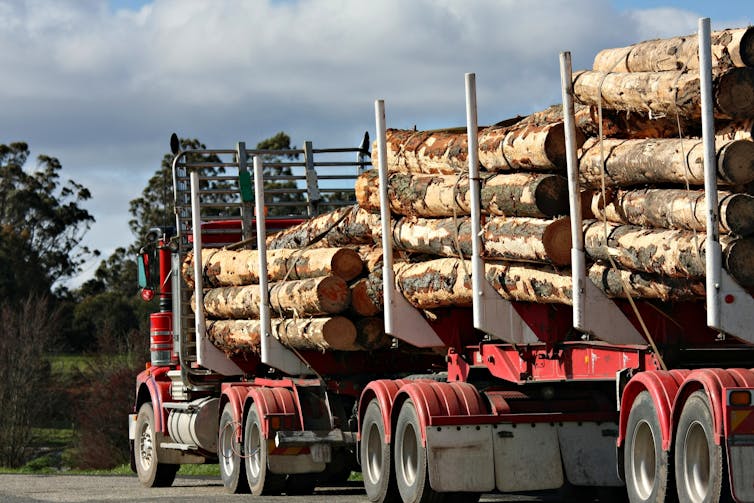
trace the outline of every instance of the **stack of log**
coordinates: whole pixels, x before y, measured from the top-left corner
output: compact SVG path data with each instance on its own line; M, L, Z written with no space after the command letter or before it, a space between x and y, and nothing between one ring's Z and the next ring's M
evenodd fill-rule
M363 263L358 253L348 248L311 248L307 249L275 249L268 252L269 305L272 318L271 335L287 346L298 350L341 351L373 350L390 345L390 338L385 336L381 319L355 316L347 317L343 315L349 309L351 297L348 282L353 280L362 273ZM260 303L261 299L259 257L257 250L203 249L202 254L203 286L203 302L208 339L217 347L232 356L247 353L259 353L262 330L260 318ZM190 287L194 287L193 266L193 254L189 254L183 264L183 276ZM196 311L196 298L192 295L192 308Z
M704 169L702 140L698 136L701 126L701 101L697 36L643 42L629 47L603 50L595 58L592 70L574 74L574 96L593 116L599 116L600 106L608 122L619 115L632 127L622 128L615 123L603 124L604 138L593 135L583 145L579 159L579 170L582 187L593 189L590 207L598 221L587 222L584 229L586 253L595 260L605 263L611 258L621 268L676 278L702 279L705 273L706 203L703 189ZM751 138L754 99L754 28L717 31L712 36L714 113L716 129L717 180L722 189L717 193L724 267L743 286L754 287L754 198L747 193L747 185L754 180L754 143Z
M630 47L604 50L596 56L593 69L573 75L583 213L592 219L583 224L589 278L610 297L670 301L695 300L704 296L706 203L703 191L703 162L697 41L695 36L644 42ZM525 302L571 304L572 291L565 145L562 106L555 107L479 129L479 151L483 221L482 240L486 278L504 299ZM388 195L392 219L396 287L409 302L426 313L440 307L470 307L472 299L469 256L471 252L470 203L466 128L425 131L388 129L387 135ZM357 338L343 345L317 336L308 346L287 336L295 332L305 339L327 320L343 318L337 332L350 320L379 319L383 300L379 181L376 169L361 174L356 183L357 205L322 215L267 238L271 265L277 253L296 254L297 261L317 250L333 253L347 250L358 255L360 274L340 280L337 308L303 298L301 272L270 273L272 306L279 317L273 330L281 341L296 348L343 349L373 349L386 343L379 324L372 339ZM754 198L747 191L754 180L754 69L754 28L713 33L715 117L721 241L726 268L741 285L754 288ZM254 302L255 297L241 299L237 283L243 275L246 286L254 283L252 273L235 271L232 258L219 260L224 251L204 251L205 285L213 287L205 297L205 311L214 318L238 319L253 318L254 312L215 309ZM208 332L218 346L229 352L237 351L243 339L221 321L212 321ZM317 290L315 278L339 276L332 270L321 270L307 278L307 291ZM348 294L341 292L346 281Z

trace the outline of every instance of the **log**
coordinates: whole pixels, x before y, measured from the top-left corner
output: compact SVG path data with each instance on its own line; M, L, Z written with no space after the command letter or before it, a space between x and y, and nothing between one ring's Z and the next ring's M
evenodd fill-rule
M490 175L482 179L481 204L484 212L495 215L538 217L543 218L567 214L568 210L567 180L558 174L511 173ZM453 175L429 175L394 173L389 175L388 195L392 212L402 215L429 217L446 217L470 214L470 198L468 177ZM376 212L380 210L378 175L374 170L369 170L358 177L355 190L359 206L367 211Z
M670 138L679 136L677 117L650 117L645 113L628 113L603 108L602 119L602 134L604 138L640 139L649 138ZM575 103L575 124L578 131L585 137L599 136L599 112L596 106L591 106ZM562 105L554 105L544 110L532 114L523 120L522 124L530 123L540 125L562 121ZM684 136L701 136L701 126L698 120L690 121L681 118L681 131Z
M356 332L357 332L356 341L357 346L366 351L372 351L387 348L391 346L393 339L384 332L384 319L377 317L369 317L355 320Z
M630 224L645 227L667 228L702 232L706 231L706 215L707 207L704 191L700 190L689 191L680 189L649 189L608 192L606 205L600 192L595 192L592 199L591 210L595 218L621 224ZM754 233L754 197L747 194L718 191L719 230L723 233L729 233L741 236L747 236Z
M497 127L484 128L479 134L479 162L488 171L533 170L566 170L566 159L564 126L561 122L550 124L518 126L513 128ZM577 130L576 141L578 147L584 142L585 137Z
M315 316L340 313L350 305L350 291L347 284L341 277L331 276L290 281L282 281L272 284L269 294L271 315L277 317L294 316ZM206 315L211 318L230 319L256 318L260 317L260 305L261 297L259 285L224 287L210 289L205 292L203 301ZM192 296L192 306L195 311L195 300Z
M485 274L486 278L497 292L505 299L511 301L517 301L543 303L572 304L572 280L569 270L559 271L547 266L524 265L510 262L486 262L485 267Z
M686 119L697 120L701 118L701 98L698 73L670 71L658 72L608 73L593 71L574 72L574 96L581 104L598 106L602 95L601 105L603 108L633 112L649 113L654 116L665 116L676 117L676 113ZM754 70L747 68L735 68L713 76L714 111L715 119L744 119L754 116Z
M517 261L548 262L558 265L566 265L570 263L570 221L566 218L547 220L523 217L490 217L482 228L483 252L487 257ZM429 219L410 217L405 217L394 221L392 229L394 246L400 250L416 253L447 257L470 257L472 252L471 225L469 217L459 218Z
M571 242L570 219L566 217L553 220L546 220L520 217L516 218L490 217L486 222L483 228L483 247L485 255L490 258L514 261L524 261L552 263L557 266L563 266L571 264Z
M626 47L602 50L595 56L593 70L605 72L653 72L689 69L699 69L699 47L697 34L684 36L646 41ZM754 66L754 28L730 29L712 32L711 39L713 66L720 68Z
M395 267L397 288L416 309L431 309L439 307L465 307L470 304L472 293L460 259L447 258L412 264ZM485 264L485 277L502 298L511 301L572 305L572 281L570 269L558 270L550 266L488 260ZM611 297L623 298L627 296L620 285L620 277L624 278L629 286L628 292L632 297L653 300L683 300L696 299L704 295L703 281L697 281L686 278L670 278L637 271L615 271L600 265L591 265L588 271L589 277ZM382 291L381 274L376 274L368 280ZM467 261L466 267L470 272L471 266Z
M627 298L646 299L666 301L687 301L705 298L705 287L704 280L696 280L685 278L670 278L633 271L613 269L603 264L593 264L588 269L588 278L610 298ZM622 288L624 281L628 289Z
M363 317L371 317L376 315L382 310L382 303L377 304L373 301L368 292L369 286L369 278L361 278L350 286L351 296L351 304L350 309L355 315Z
M325 276L332 274L349 281L361 274L363 267L363 262L356 251L345 248L312 248L310 249L274 249L267 252L268 281L294 280ZM259 255L257 250L231 250L206 248L201 251L205 286L239 286L259 283ZM194 288L193 271L193 253L189 252L182 266L182 275L190 288Z
M703 147L701 140L689 139L660 139L628 140L604 139L602 147L597 139L590 139L585 143L579 159L579 169L581 182L585 187L596 188L601 187L602 169L602 151L605 157L605 186L625 186L659 183L670 183L700 185L704 184ZM738 140L717 146L717 169L719 184L744 184L754 180L754 142Z
M470 307L472 302L471 282L465 271L471 271L470 262L452 258L443 258L411 264L405 263L394 265L396 284L397 288L406 299L410 303L419 309L431 309L443 307Z
M416 253L447 257L467 257L471 255L472 248L471 237L471 225L469 217L433 219L410 217L405 217L392 221L393 246L400 250Z
M479 161L483 168L490 171L533 170L564 170L566 166L564 127L562 122L547 124L536 124L486 127L479 130ZM468 150L466 129L461 128L444 130L420 131L388 129L387 134L387 158L388 170L393 172L435 174L455 174L468 171ZM583 142L584 136L579 134L576 141ZM373 165L378 168L376 155L373 159Z
M349 319L339 316L326 318L312 318L278 319L272 320L272 335L288 347L298 350L313 350L324 351L328 350L347 351L355 351L360 350L356 343L356 328ZM249 351L253 353L259 353L261 322L257 320L214 320L207 323L207 334L210 341L217 347L230 355L237 355Z
M314 217L297 225L281 231L267 238L267 245L268 249L316 247L340 247L364 244L373 244L380 234L379 216L360 209L358 205L344 207L334 211Z
M716 130L715 139L716 143L723 143L734 140L747 140L751 141L754 136L754 119L745 119L747 120L736 121L732 121L718 125L716 123Z
M590 221L584 223L584 245L587 255L594 260L608 261L610 256L617 264L628 269L673 277L688 278L702 278L705 274L705 246L706 234L689 231L658 229L647 229L636 226ZM737 238L721 234L720 239L725 269L743 286L754 286L754 238ZM607 239L604 233L607 225Z

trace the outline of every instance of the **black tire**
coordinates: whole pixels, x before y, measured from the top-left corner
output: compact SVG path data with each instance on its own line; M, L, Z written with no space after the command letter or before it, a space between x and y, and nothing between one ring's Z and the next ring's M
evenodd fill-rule
M156 437L155 421L152 402L145 402L138 410L136 425L136 438L134 442L136 471L140 482L144 487L167 487L172 485L180 465L160 463L158 459L158 449Z
M668 452L662 449L661 430L657 413L652 399L649 393L645 391L639 394L633 404L629 415L626 433L624 452L624 459L626 486L629 499L632 503L661 503L665 501L668 493L672 491L670 487L670 457Z
M384 443L385 433L381 410L377 400L373 399L368 405L362 423L360 450L360 456L363 482L369 501L377 503L386 503L401 502L396 482L391 459L391 450L390 445Z
M248 493L249 489L246 477L246 472L242 455L243 447L242 443L238 441L236 433L243 427L234 420L232 405L229 402L224 408L220 419L217 449L218 461L222 480L226 491L231 494Z
M421 432L418 415L411 399L404 401L399 414L394 433L394 453L395 477L399 492L404 503L439 503L444 501L446 494L435 492L430 485L428 471L426 450L421 441Z
M251 405L246 417L244 440L245 466L246 476L249 488L253 495L279 495L284 490L285 482L285 475L271 473L268 468L268 450L267 441L262 434L262 425L255 406Z
M676 433L675 458L676 487L680 503L706 503L722 501L730 501L730 493L725 456L722 445L716 445L714 441L714 428L711 407L705 391L698 391L691 394L683 406Z

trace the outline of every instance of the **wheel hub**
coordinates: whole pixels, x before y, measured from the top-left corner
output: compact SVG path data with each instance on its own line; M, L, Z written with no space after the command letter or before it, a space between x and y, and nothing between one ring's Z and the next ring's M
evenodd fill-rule
M631 458L632 462L630 467L633 473L637 493L643 499L648 499L652 492L655 485L656 459L656 447L655 440L650 426L647 421L641 421L637 425L632 446Z

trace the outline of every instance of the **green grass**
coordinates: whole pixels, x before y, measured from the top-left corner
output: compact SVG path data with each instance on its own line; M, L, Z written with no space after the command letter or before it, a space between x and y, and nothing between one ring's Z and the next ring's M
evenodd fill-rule
M55 375L69 375L76 370L80 371L85 370L87 366L96 356L77 354L61 354L59 355L52 355L49 357L51 366L51 372Z

